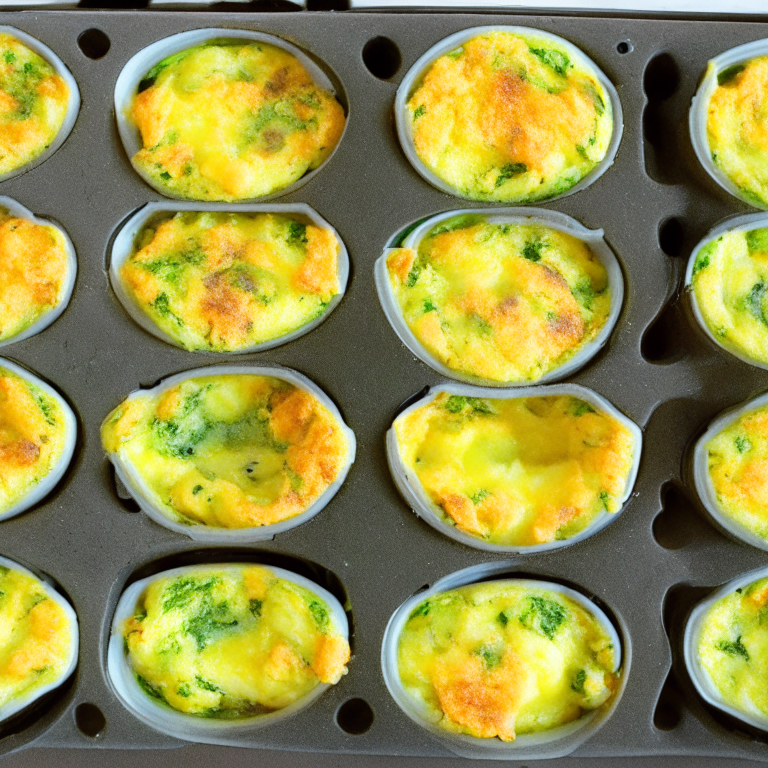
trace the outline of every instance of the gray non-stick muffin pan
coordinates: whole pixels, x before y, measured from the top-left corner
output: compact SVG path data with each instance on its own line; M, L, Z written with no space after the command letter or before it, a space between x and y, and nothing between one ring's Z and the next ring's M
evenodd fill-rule
M0 24L12 25L39 38L60 56L79 83L83 102L77 122L65 145L40 166L0 185L0 192L64 227L76 247L79 269L73 296L64 314L42 333L4 348L3 353L53 383L70 402L79 420L79 442L66 477L44 502L17 518L0 523L0 554L50 575L71 600L80 619L80 664L71 681L27 716L0 731L0 754L25 746L126 748L175 747L182 743L143 724L120 705L105 679L107 636L117 600L128 582L187 563L256 560L308 575L351 604L352 658L347 676L302 713L248 738L247 745L280 749L443 756L451 754L403 714L386 691L379 664L381 640L390 615L414 592L459 569L504 558L453 541L421 521L404 503L387 473L384 434L405 401L442 378L408 351L389 326L376 296L372 267L393 234L414 220L467 205L429 186L408 163L396 140L392 110L396 87L407 70L431 45L460 29L492 23L537 27L560 35L580 46L615 83L624 109L624 135L613 167L589 188L545 206L569 214L591 230L601 228L624 268L626 291L623 310L608 345L570 380L594 389L644 429L644 451L634 495L620 518L593 537L560 551L520 558L509 572L563 582L592 595L615 621L633 658L623 697L605 726L577 750L580 756L678 754L768 758L768 736L748 732L702 703L687 680L679 652L686 612L704 593L765 561L765 553L726 538L696 509L682 469L691 442L720 410L768 389L768 374L716 349L686 315L677 299L688 252L718 220L749 209L718 187L698 165L687 135L687 109L708 59L726 49L768 35L768 25L758 23L496 14L466 14L94 12L76 11L0 12ZM307 185L275 202L306 202L337 229L350 252L351 274L346 296L326 321L307 335L269 351L229 358L189 353L165 343L140 328L126 313L109 287L107 253L121 222L158 196L133 170L119 142L112 105L114 84L124 64L143 46L186 29L212 27L253 29L285 37L323 63L349 109L349 125L336 155ZM357 458L342 489L316 518L267 542L240 548L201 545L154 523L121 497L99 441L100 422L128 393L183 370L224 362L246 365L281 365L303 372L334 399L357 438ZM107 55L92 61L77 46L82 32L96 28L110 37Z

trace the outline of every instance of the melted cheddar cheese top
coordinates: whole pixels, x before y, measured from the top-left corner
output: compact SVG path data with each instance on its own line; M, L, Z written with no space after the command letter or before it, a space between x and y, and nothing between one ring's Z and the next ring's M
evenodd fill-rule
M594 70L582 61L573 61L569 52L553 40L504 32L491 32L472 39L433 62L408 102L406 119L411 120L416 153L427 167L462 196L471 199L523 203L550 198L566 192L590 172L606 155L614 129L610 99Z
M734 231L723 234L700 250L693 265L691 283L697 307L711 334L724 347L758 362L768 365L768 228L749 231Z
M506 399L480 399L441 392L431 402L396 419L394 426L400 456L407 471L416 477L427 496L447 522L466 533L492 543L514 546L532 546L569 538L583 530L605 512L614 513L621 509L633 463L635 446L632 433L618 419L575 397L562 395Z
M240 569L217 570L215 566L190 569L187 573L159 579L151 584L138 600L133 617L125 622L122 629L127 656L140 687L147 695L181 712L204 717L230 719L248 717L281 709L309 694L319 683L336 684L345 673L351 650L327 603L309 590L276 576L264 566L245 566Z
M264 196L283 189L319 165L329 156L341 137L345 122L344 110L331 93L317 86L298 58L280 48L260 42L237 42L215 41L171 55L151 69L140 83L130 114L141 134L143 146L132 161L158 185L172 195L188 199L234 201Z
M7 369L0 367L0 514L7 512L29 495L42 479L54 469L62 457L67 439L66 426L62 409L58 402L34 384Z
M42 582L25 573L0 566L0 707L25 699L31 699L37 690L55 683L67 672L74 639L71 621L61 605L49 597Z
M611 301L606 270L585 243L572 236L541 225L495 224L470 215L441 222L422 239L417 249L395 249L387 259L390 282L404 320L423 347L448 368L467 375L497 382L534 381L561 365L596 337L608 318Z
M597 709L610 699L617 683L616 650L605 630L593 615L566 595L526 585L492 582L461 588L433 596L414 609L399 637L398 664L400 679L406 691L424 708L428 719L448 731L510 742L520 735L546 731L575 720L587 711Z
M747 530L768 540L768 406L762 406L740 416L707 443L708 471L720 512Z
M768 718L768 579L761 579L720 599L710 606L702 619L696 652L709 680L725 703L749 715Z
M0 32L0 174L7 174L31 162L47 149L56 137L64 121L69 105L70 91L65 81L48 62L11 35Z
M240 350L290 334L323 314L328 304L339 292L338 265L339 241L332 232L288 215L184 212L158 224L147 226L138 236L134 251L120 269L120 279L132 299L158 327L187 349L227 352Z
M188 379L159 394L145 394L127 399L107 417L102 427L102 440L105 450L117 455L129 472L140 479L155 505L173 521L224 528L244 528L273 524L305 512L336 479L347 461L349 446L343 428L329 410L312 395L281 379L249 374L229 374Z
M63 234L56 227L43 225L10 215L0 210L0 341L17 335L59 305L63 299L71 276L68 247Z
M713 163L738 187L742 196L753 204L763 208L768 207L768 56L763 56L725 70L718 75L718 86L711 95L707 110L707 136Z

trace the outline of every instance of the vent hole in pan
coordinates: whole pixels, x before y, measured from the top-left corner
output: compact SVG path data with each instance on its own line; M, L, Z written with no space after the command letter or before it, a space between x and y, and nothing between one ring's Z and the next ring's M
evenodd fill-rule
M617 52L622 55L629 53L633 50L632 44L627 40L618 43L616 47Z
M658 231L658 240L661 250L667 255L671 257L677 257L682 255L685 242L685 231L682 222L678 219L673 217L665 220L660 225Z
M648 99L643 115L644 151L646 172L654 180L663 184L671 184L678 183L678 173L680 150L678 139L681 122L688 123L675 110L674 105L665 103L678 91L680 80L679 69L671 54L662 51L649 61L644 74L644 90Z
M701 518L693 504L687 497L684 491L675 482L668 482L662 489L662 510L654 519L652 529L655 540L661 546L669 550L677 550L701 539L702 535L706 536L707 531L702 528L711 528Z
M81 704L76 707L74 715L76 725L79 731L90 738L96 738L102 734L106 726L106 718L98 707L91 703L86 702Z
M682 709L683 697L673 673L671 670L666 679L655 708L654 713L653 721L656 728L663 731L671 731L679 725L682 719Z
M368 731L373 724L374 716L373 710L370 706L364 699L356 697L348 700L341 705L336 713L336 724L345 732L352 735L361 735Z
M677 301L673 301L666 305L658 316L643 335L641 343L641 352L644 359L651 363L658 364L670 364L682 358L685 354L685 350L680 343L680 340L685 338L687 333L687 322L683 312Z
M84 55L91 59L96 60L103 58L108 52L111 46L111 42L108 36L102 31L96 28L90 28L79 35L77 42L78 46Z
M393 77L399 70L401 63L401 54L396 44L387 37L377 36L368 41L365 45L362 52L362 59L368 70L378 79L387 80Z

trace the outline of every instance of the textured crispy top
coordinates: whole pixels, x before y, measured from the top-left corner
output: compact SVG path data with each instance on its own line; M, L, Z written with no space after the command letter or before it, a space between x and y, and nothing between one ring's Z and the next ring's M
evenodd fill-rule
M605 156L614 130L610 100L592 68L553 40L537 37L534 30L530 36L494 31L474 38L432 63L407 104L407 119L411 120L416 152L426 166L461 195L471 199L529 203L562 194L589 173Z

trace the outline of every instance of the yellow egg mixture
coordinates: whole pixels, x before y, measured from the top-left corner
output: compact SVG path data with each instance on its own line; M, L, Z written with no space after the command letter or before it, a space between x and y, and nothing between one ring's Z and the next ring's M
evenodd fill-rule
M707 611L703 618L696 652L713 685L727 704L749 715L768 718L768 579L761 579L748 586L737 590L715 602Z
M397 419L394 425L399 453L407 471L415 475L427 495L449 522L464 532L497 545L531 546L570 538L586 528L603 512L615 513L621 508L634 458L635 442L631 431L616 418L575 397L565 395L508 399L483 399L442 393L429 403Z
M59 305L64 297L70 275L68 247L63 235L56 227L43 225L10 215L0 209L0 341L17 335Z
M0 174L10 173L34 160L54 141L63 123L69 106L70 94L69 88L64 80L47 61L35 53L13 36L6 33L0 33Z
M758 229L750 231L734 231L723 234L700 250L694 263L691 282L695 300L706 326L719 343L726 348L760 363L768 364L768 267L768 229Z
M341 424L316 397L280 379L246 373L191 378L157 395L142 395L126 400L108 416L102 427L102 442L105 450L119 457L132 474L139 476L147 487L154 503L173 521L225 528L245 528L276 523L305 512L335 480L348 460L349 445Z
M706 446L709 473L719 509L724 515L749 531L768 540L768 406L761 406L742 415L709 441Z
M188 573L159 579L148 587L136 604L135 615L122 625L126 654L139 684L146 694L177 710L202 717L236 719L279 710L306 696L320 683L336 684L345 673L351 650L327 603L309 590L276 576L265 567L251 566L225 571L214 566L191 569Z
M574 600L560 593L521 584L493 582L460 588L434 596L419 605L411 614L399 637L398 664L400 679L408 694L425 707L429 720L451 732L512 742L516 736L546 731L572 721L608 702L614 692L619 674L614 672L618 651L597 619Z
M568 191L606 156L613 132L611 100L591 66L573 59L571 52L551 39L505 32L490 32L469 40L460 47L438 58L429 68L407 104L407 119L411 120L416 153L425 165L459 194L470 199L523 203L550 198Z
M0 565L0 707L32 697L37 690L57 682L68 669L73 642L73 628L69 618L62 607L49 597L43 584L29 575Z
M334 233L290 215L184 212L158 224L148 225L138 236L133 253L120 269L120 279L133 300L157 326L187 349L223 352L236 351L285 336L322 315L331 299L339 293L338 264L339 242Z
M234 201L264 196L288 186L319 165L329 156L342 136L345 120L343 109L332 94L318 86L296 57L280 48L260 42L213 41L170 56L153 67L141 81L130 114L141 134L143 147L133 158L134 163L170 194L188 199Z
M37 484L56 467L62 456L67 439L66 428L63 411L59 403L38 387L5 368L0 367L0 514L9 511L31 493Z
M500 224L486 222L480 216L464 215L439 223L421 240L417 251L406 247L392 251L387 260L390 282L405 322L424 348L441 363L456 372L496 382L534 381L560 366L596 337L609 317L611 298L606 270L585 243L572 236L542 225Z
M764 208L768 206L768 55L728 68L718 74L718 85L711 97L707 107L707 136L713 163L739 188L741 194L751 203Z

